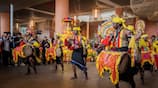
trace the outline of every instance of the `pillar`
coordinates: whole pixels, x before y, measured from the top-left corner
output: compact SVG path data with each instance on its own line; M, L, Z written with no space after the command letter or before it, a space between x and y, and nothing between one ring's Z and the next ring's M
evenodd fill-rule
M55 33L62 33L63 32L65 28L63 23L63 19L64 17L68 17L69 15L69 0L55 0Z
M89 20L86 25L87 27L86 26L87 33L86 31L87 35L86 33L88 41L89 39Z
M0 13L0 35L2 36L4 32L10 32L10 24L9 17L9 13Z

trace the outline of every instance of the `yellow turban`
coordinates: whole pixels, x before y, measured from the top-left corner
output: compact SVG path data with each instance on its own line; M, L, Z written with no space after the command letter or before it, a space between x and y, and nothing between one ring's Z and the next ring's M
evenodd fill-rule
M74 30L80 31L81 30L80 27L73 27L73 31Z
M40 45L36 40L33 44L33 46L38 47L36 48L40 47Z
M57 36L61 37L63 35L59 33L56 33L56 37Z
M82 39L86 41L86 37L82 36Z
M144 34L140 37L143 38L149 37L148 36L148 34Z
M135 33L134 26L130 25L128 25L127 28L128 30L134 33Z
M113 17L112 20L112 22L121 24L125 22L126 21L122 19L124 18L121 18L117 16L118 17Z

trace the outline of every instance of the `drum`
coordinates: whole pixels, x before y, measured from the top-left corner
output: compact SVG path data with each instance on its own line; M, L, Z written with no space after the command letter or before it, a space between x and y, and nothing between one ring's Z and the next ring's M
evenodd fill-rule
M151 53L150 51L141 51L141 66L142 68L145 64L146 65L147 62L149 65L154 65L154 57Z
M110 78L113 84L117 84L119 80L119 74L122 74L127 71L127 69L131 66L131 62L130 57L128 54L129 53L123 52L116 52L106 51L102 51L98 56L96 63L97 68L100 76L103 76L104 71L105 71L109 72L110 76Z
M33 53L33 49L31 45L26 44L26 45L23 46L22 51L24 56L27 57L32 55Z

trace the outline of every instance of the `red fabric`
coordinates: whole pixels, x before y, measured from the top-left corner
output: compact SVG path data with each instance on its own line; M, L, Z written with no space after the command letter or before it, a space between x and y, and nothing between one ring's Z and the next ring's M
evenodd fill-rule
M158 69L158 55L154 55L155 59L155 62Z
M20 46L24 45L25 43L26 42L22 41L20 42Z
M128 49L128 53L131 54L131 49L132 48Z
M64 40L64 45L67 46L69 45L67 39Z
M75 48L71 46L70 45L69 49L72 50Z
M103 39L101 43L106 46L109 46L110 44L110 36L106 36L108 37L105 37L105 39Z
M112 53L107 53L103 51L103 52L100 53L98 57L98 59L96 63L98 64L98 67L97 68L99 72L102 72L102 69L103 71L105 67L107 70L111 70L108 72L112 73L110 74L110 78L112 82L112 83L117 84L119 80L118 68L117 70L118 67L117 62L119 61L120 57L120 55L123 55L121 53L111 54ZM103 73L99 73L101 74Z

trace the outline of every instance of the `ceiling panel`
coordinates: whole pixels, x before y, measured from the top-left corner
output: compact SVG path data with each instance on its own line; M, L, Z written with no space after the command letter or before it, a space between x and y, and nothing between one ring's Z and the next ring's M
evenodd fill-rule
M129 5L130 4L130 0L110 0L113 2L122 6ZM103 0L105 1L107 0Z

